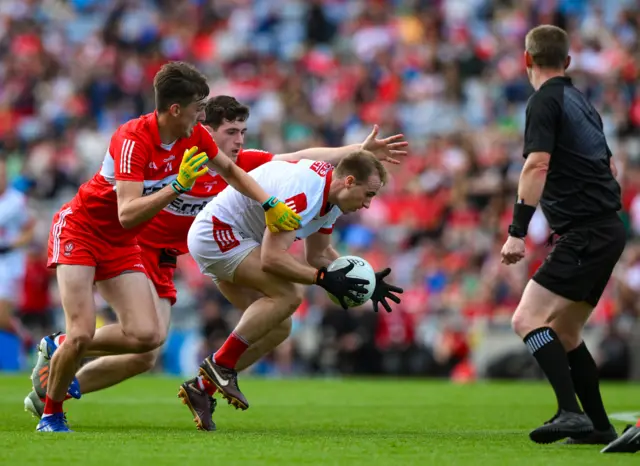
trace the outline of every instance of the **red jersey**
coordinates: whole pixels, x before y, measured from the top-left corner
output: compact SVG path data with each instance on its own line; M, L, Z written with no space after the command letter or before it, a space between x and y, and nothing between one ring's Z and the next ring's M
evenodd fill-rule
M136 237L148 221L130 229L123 228L118 217L117 197L116 192L116 180L144 182L144 196L158 191L176 179L184 152L195 145L212 159L217 155L218 149L210 134L198 123L189 137L180 138L170 145L162 144L159 133L156 112L129 121L118 128L113 135L101 169L91 180L81 186L77 194L69 204L74 213L82 212L81 221L93 233L102 237L115 245L128 245L136 243Z
M157 214L146 226L144 230L138 237L138 241L141 246L156 248L167 248L174 249L179 255L188 253L187 238L189 228L200 211L216 196L229 185L218 173L209 171L209 173L197 179L193 188L187 193L182 195ZM236 164L245 171L248 172L272 160L273 154L262 150L249 149L240 151L236 160Z

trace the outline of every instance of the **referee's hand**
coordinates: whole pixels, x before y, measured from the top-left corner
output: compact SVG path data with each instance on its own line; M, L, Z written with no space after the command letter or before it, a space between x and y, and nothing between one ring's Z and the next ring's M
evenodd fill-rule
M503 247L501 251L501 263L508 265L515 264L525 257L525 243L524 239L509 236Z

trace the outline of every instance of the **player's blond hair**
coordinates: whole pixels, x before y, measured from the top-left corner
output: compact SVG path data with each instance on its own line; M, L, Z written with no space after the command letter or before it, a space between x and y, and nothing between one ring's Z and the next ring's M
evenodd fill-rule
M564 69L566 60L569 54L570 43L567 33L562 29L556 26L550 25L540 25L530 30L525 37L525 49L531 56L535 64L542 68L555 69Z
M380 178L382 185L386 185L388 176L385 168L381 161L371 152L364 150L356 150L345 157L339 162L334 171L334 176L338 178L343 178L350 175L354 177L357 183L365 183L369 181L370 176L376 174Z

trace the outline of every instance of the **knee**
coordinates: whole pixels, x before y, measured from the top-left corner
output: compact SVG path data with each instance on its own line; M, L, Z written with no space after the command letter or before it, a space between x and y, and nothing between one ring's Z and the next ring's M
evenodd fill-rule
M131 359L128 365L132 371L135 375L140 374L147 372L151 370L155 367L159 354L159 350L157 349L149 352L139 354L131 355Z
M302 303L304 297L302 289L291 283L291 286L281 287L269 294L267 296L274 301L276 308L282 316L283 321L292 315Z
M278 331L279 335L281 335L282 339L283 340L284 340L289 337L290 334L292 329L292 317L288 317L280 323L276 330Z
M157 349L164 344L165 338L160 332L152 332L138 336L138 341L139 347L141 352L149 352Z
M137 353L147 353L157 349L164 344L167 334L166 330L164 330L158 327L142 329L132 335L135 339L137 343Z
M93 331L74 331L72 330L67 333L66 338L64 342L64 346L73 350L77 354L81 354L85 353L88 349L91 342L93 338Z
M294 286L291 291L287 293L281 298L283 307L287 310L287 318L283 322L283 326L285 321L289 320L289 331L291 326L290 320L291 322L290 316L294 314L297 309L299 308L302 303L304 298L303 293L299 287Z
M511 321L511 325L513 330L519 337L524 338L526 335L540 326L535 323L528 312L523 308L518 307L513 315Z

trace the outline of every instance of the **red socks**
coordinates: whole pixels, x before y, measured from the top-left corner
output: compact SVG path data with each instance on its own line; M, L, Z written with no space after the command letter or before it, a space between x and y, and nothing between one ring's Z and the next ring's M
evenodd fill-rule
M639 419L636 425L636 427L640 427L640 419Z
M55 401L49 398L48 394L45 399L45 406L43 412L43 416L56 414L58 413L62 413L63 401Z
M217 387L205 378L201 376L198 376L197 379L199 388L204 391L210 396L213 396L217 389Z
M250 344L240 336L233 332L227 339L220 349L213 355L214 362L226 368L234 369L237 362Z
M240 336L233 332L227 339L222 346L213 356L215 363L227 368L233 369L242 355L247 349L249 347L249 343ZM215 385L211 383L204 377L198 376L197 379L199 388L207 393L209 396L213 396L217 389Z

